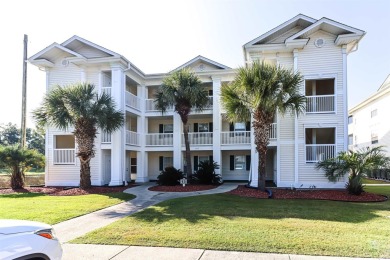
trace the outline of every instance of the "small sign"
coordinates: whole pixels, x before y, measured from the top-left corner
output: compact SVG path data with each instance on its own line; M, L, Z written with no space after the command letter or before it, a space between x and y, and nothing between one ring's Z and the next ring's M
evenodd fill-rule
M187 179L185 178L181 179L180 180L180 184L184 185L183 186L184 188L187 183Z

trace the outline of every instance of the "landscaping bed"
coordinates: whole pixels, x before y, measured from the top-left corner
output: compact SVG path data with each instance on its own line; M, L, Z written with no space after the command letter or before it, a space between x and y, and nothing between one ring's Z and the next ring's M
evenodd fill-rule
M382 195L367 192L363 192L360 196L348 194L347 190L300 190L282 189L278 189L272 188L271 190L273 195L272 198L275 199L304 199L327 200L339 201L360 202L378 202L387 200L387 197ZM244 187L246 185L240 185L234 190L227 193L243 197L260 198L268 199L268 193L251 188Z
M93 194L102 194L109 193L122 192L127 189L138 185L129 185L127 186L110 187L106 186L96 186L89 189L84 190L76 187L68 187L70 188L62 187L26 187L23 189L18 189L14 190L9 188L7 189L0 189L0 194L26 193L37 193L46 194L52 196L73 196Z
M182 185L168 186L161 185L155 186L149 188L150 191L167 192L190 192L208 190L213 189L219 186L214 185L200 185L190 184L183 187Z

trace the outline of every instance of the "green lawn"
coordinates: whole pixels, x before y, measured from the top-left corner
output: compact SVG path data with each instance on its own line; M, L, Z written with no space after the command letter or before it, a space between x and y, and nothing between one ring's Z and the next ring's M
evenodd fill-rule
M263 252L320 255L375 257L390 257L390 205L388 201L380 203L358 203L306 200L272 200L243 198L226 194L219 194L170 200L118 221L106 227L90 233L84 237L71 241L77 243L88 243L178 247ZM366 187L367 191L390 195L390 187Z
M76 196L51 196L35 193L23 193L4 195L0 195L0 219L16 219L40 221L50 224L54 224L82 215L126 201L134 198L136 196L120 192L121 193L110 193L100 195L96 194Z
M363 184L390 184L390 182L383 181L381 180L371 179L363 178Z

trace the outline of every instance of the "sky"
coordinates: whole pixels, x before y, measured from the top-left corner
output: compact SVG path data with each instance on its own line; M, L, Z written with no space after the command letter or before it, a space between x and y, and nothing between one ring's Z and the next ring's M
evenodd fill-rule
M94 0L73 1L14 0L0 2L0 13L2 62L0 62L1 87L0 104L0 124L11 122L20 126L21 118L23 48L23 35L28 34L28 58L54 42L61 43L73 36L77 35L120 54L128 59L145 73L162 73L170 71L197 56L201 55L230 67L235 68L243 65L242 45L270 30L300 13L318 19L325 17L365 31L367 33L360 43L358 51L348 55L348 107L351 108L376 92L390 72L390 52L387 46L390 42L390 1L386 0L219 0L150 0L126 1L112 0L108 1ZM27 127L35 127L30 112L40 105L45 92L45 73L29 63L27 70Z

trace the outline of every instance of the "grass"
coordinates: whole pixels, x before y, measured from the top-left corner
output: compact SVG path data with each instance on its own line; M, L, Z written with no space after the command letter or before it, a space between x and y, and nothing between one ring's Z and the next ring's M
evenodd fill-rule
M164 202L116 222L106 227L90 233L71 242L86 243L176 247L242 251L321 255L373 257L390 257L390 201L379 203L359 203L307 200L272 200L243 198L227 194L212 195L183 198ZM376 192L390 196L390 187L366 187L367 191Z
M136 196L120 192L116 193L96 194L73 196L51 196L35 193L24 193L0 195L0 219L16 219L40 221L50 224L54 224L82 215L113 205L132 199Z
M363 184L390 184L390 182L388 182L381 180L371 179L363 178L362 180Z

